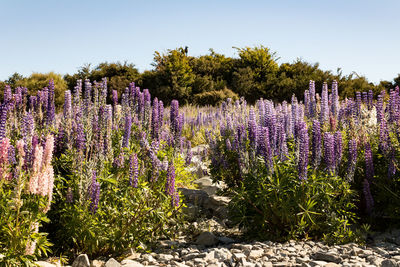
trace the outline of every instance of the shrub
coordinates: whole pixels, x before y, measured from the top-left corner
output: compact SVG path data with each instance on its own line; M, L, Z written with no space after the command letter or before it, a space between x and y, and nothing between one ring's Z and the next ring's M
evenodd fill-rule
M224 88L226 89L207 92L205 92L194 95L193 102L198 105L218 105L228 98L231 98L232 100L236 100L239 98L237 94L230 90L226 88Z
M307 180L300 180L298 174L297 167L293 159L289 159L283 162L277 162L271 172L265 167L265 163L261 158L255 171L247 174L239 185L232 190L234 196L230 204L230 210L233 220L241 226L250 234L259 238L269 238L280 241L303 238L322 239L329 242L344 243L356 240L358 236L350 227L355 221L356 217L354 211L355 192L349 188L351 184L337 176L331 175L326 172L308 170Z

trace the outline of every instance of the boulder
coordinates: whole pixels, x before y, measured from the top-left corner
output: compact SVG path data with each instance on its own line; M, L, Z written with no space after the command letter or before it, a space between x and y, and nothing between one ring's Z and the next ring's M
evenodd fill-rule
M85 254L80 254L74 261L72 265L72 267L90 267L90 262L88 256Z
M210 246L216 245L218 243L218 239L217 238L213 233L209 232L203 232L197 237L196 242L197 245Z

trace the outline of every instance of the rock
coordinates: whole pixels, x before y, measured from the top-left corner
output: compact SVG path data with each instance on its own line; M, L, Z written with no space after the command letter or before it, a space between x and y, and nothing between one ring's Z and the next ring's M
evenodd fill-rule
M263 256L264 252L264 250L262 249L258 249L256 250L251 250L248 256L249 259L257 259Z
M339 256L335 254L327 252L317 252L313 254L312 257L315 260L319 260L329 262L339 263L342 262L342 258Z
M330 262L326 264L325 263L324 267L340 267L340 265L332 262Z
M157 258L158 260L165 261L169 261L175 258L173 257L175 256L168 254L159 254Z
M197 218L199 213L199 207L190 203L187 203L185 208L184 206L182 210L182 211L186 216L186 218L190 221L195 221Z
M78 256L74 261L72 265L72 267L90 267L90 262L87 255L86 254L82 254Z
M231 238L222 236L220 237L218 237L218 239L221 243L226 244L230 244L235 242L236 241Z
M206 203L204 203L204 206L205 208L214 210L217 207L225 206L224 207L228 206L230 199L229 197L221 196L214 196L214 195L207 198L206 199Z
M182 188L178 188L178 189L183 195L185 199L184 200L186 203L190 203L199 207L204 206L205 201L206 202L209 197L207 193L205 191L201 190L192 189Z
M200 189L204 189L202 188L208 187L213 185L213 183L212 179L208 176L205 176L201 178L194 181L193 183L195 183L199 188Z
M207 254L206 253L202 253L195 252L188 254L182 257L182 260L187 261L197 258L205 258Z
M386 259L381 262L381 267L398 267L398 264L396 263L397 262L391 259Z
M396 237L398 238L395 238L394 242L398 245L400 246L400 236Z
M288 262L277 262L272 265L275 267L285 267L292 266L292 263Z
M266 267L272 267L273 266L272 262L263 262L261 265L261 266Z
M123 267L142 267L145 266L140 263L136 261L130 260L125 260L121 262L122 266Z
M218 240L214 234L210 232L203 232L197 237L196 242L197 245L212 246L217 244L218 242Z
M93 260L90 266L93 267L104 267L105 265L105 261L101 260Z
M188 265L175 261L173 261L171 262L172 266L183 267L188 267Z
M327 263L328 262L316 260L314 261L309 262L309 264L311 267L318 266L325 266Z
M34 263L41 267L56 267L57 265L44 261L37 261Z
M222 189L225 186L223 182L213 183L212 179L208 176L205 176L193 182L194 183L198 186L199 189L204 190L207 194L211 196L216 194L218 190Z
M111 258L106 262L105 267L120 267L121 265L120 263L113 258Z
M245 259L246 257L247 256L243 253L233 253L233 258L238 261L242 259Z

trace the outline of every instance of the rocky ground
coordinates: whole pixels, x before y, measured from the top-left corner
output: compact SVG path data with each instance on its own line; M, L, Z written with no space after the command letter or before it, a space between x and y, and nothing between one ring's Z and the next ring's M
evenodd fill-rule
M400 267L400 230L394 230L383 233L378 233L372 236L373 245L365 246L354 244L349 244L338 246L329 246L319 242L307 241L292 241L284 243L276 243L268 241L247 243L241 242L240 233L238 229L230 227L227 214L227 206L229 198L216 195L217 191L225 186L221 184L214 184L207 175L207 167L200 158L195 156L192 172L201 178L194 181L198 189L179 188L185 197L187 206L185 212L190 222L188 226L187 235L182 235L178 240L172 241L168 240L160 241L153 253L140 253L133 251L129 251L119 258L111 258L89 259L86 254L79 255L74 261L71 267L112 267L167 266L189 267L200 266L218 267L229 266L324 266L330 267L337 266L375 266ZM47 267L61 266L58 262L51 264L50 260L37 262L38 266ZM200 154L202 148L196 148L195 154Z

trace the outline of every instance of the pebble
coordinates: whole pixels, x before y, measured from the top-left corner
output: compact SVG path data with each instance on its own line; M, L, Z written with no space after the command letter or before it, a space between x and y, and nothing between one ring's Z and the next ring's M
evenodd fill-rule
M363 246L352 243L344 245L329 246L320 242L308 241L291 241L284 243L277 243L269 241L263 242L239 243L231 239L227 242L223 242L221 237L216 237L212 232L202 232L194 243L185 243L183 247L178 244L170 247L164 246L152 253L139 253L132 251L121 258L90 261L86 254L81 254L74 261L71 267L89 267L93 266L120 267L162 266L169 267L193 267L202 266L219 267L238 266L259 267L263 266L270 267L275 266L279 267L288 266L315 267L319 266L330 267L344 266L351 267L400 267L400 246L392 242L384 241L368 246ZM51 263L43 261L35 263L43 267L56 267ZM393 240L388 237L384 240Z

